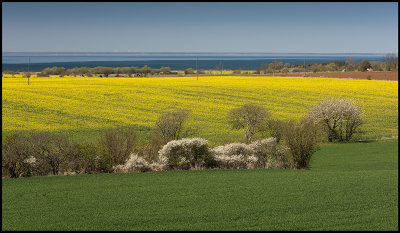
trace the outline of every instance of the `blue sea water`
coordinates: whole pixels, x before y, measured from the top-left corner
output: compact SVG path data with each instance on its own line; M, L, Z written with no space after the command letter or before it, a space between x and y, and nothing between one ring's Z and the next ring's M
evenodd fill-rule
M30 58L30 63L29 67L31 72L37 72L49 67L57 66L69 68L85 66L90 67L102 66L115 67L133 66L142 67L146 65L152 68L159 68L163 66L167 66L174 70L179 69L196 68L196 57L198 60L198 69L216 69L217 66L221 66L225 69L258 69L264 63L268 64L276 59L284 63L297 64L303 64L305 59L306 64L339 61L344 61L349 57L353 58L354 63L357 63L364 59L371 61L381 61L385 54L270 54L242 53L238 54L220 53L190 53L139 53L49 53L2 53L2 71L8 70L19 71L28 71L28 61Z

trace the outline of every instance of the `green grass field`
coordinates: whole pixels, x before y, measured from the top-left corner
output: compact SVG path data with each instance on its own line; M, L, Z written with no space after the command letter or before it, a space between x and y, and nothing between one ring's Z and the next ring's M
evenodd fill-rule
M2 230L9 230L398 230L398 140L382 142L322 145L313 157L310 170L269 170L265 169L247 170L215 170L173 171L127 174L108 174L2 179Z

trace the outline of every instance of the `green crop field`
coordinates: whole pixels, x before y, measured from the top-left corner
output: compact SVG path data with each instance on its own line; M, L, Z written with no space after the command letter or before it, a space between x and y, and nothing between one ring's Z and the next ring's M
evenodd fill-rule
M143 143L160 114L181 109L191 109L191 114L185 126L195 130L197 136L206 139L212 144L240 141L243 133L239 130L231 130L225 116L231 109L247 103L257 104L269 110L274 117L284 119L297 119L307 112L307 108L326 98L335 97L353 98L365 107L365 122L362 127L364 139L379 139L398 135L398 81L357 80L326 78L278 77L252 76L201 76L198 81L195 77L134 78L32 78L29 86L24 78L2 78L2 128L3 136L16 131L30 132L47 131L67 131L73 138L81 140L93 140L107 127L134 125L137 129Z
M2 230L398 230L398 140L368 143L332 144L322 145L313 157L310 170L277 170L265 169L243 170L210 170L168 171L143 173L83 175L2 179Z

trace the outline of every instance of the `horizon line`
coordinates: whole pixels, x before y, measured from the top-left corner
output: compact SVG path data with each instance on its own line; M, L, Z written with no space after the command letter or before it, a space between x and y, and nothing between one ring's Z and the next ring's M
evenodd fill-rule
M55 53L62 54L89 54L87 53L94 54L136 54L134 53L141 54L386 54L393 53L397 54L397 52L145 52L141 51L127 52L119 52L105 51L95 52L91 51L85 52L77 52L55 51L50 51L46 52L42 51L3 51L2 54L8 54L6 53L13 54L29 53L40 54L57 54Z

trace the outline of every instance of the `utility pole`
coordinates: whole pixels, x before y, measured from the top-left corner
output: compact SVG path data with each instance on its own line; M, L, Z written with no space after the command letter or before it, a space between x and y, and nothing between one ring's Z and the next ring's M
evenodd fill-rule
M196 56L196 80L198 80L198 56Z
M28 77L28 86L30 83L29 84L30 72L30 55L28 58L28 75L27 73Z
M306 58L304 55L304 78L306 75Z

